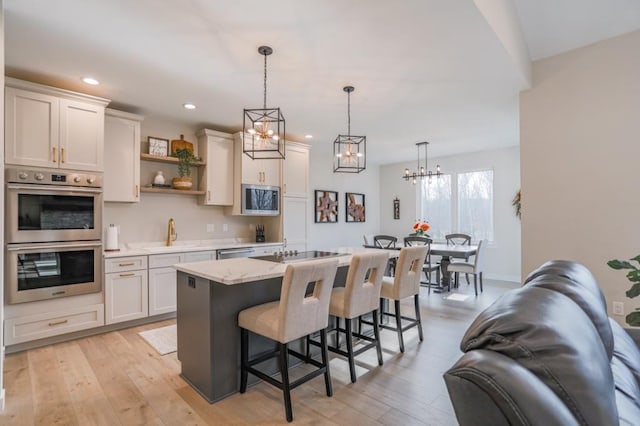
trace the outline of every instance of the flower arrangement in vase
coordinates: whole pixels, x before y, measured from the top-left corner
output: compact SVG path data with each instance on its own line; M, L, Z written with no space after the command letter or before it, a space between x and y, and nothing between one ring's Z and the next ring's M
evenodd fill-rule
M429 223L425 221L416 221L413 226L413 229L416 235L421 237L426 235L427 231L429 231L430 227Z

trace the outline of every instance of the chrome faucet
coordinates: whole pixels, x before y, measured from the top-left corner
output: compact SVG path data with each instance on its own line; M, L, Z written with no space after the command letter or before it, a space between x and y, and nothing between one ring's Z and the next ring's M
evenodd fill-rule
M177 234L175 230L175 223L173 218L170 218L168 224L168 233L166 242L166 246L172 246L173 240L174 242L177 238Z

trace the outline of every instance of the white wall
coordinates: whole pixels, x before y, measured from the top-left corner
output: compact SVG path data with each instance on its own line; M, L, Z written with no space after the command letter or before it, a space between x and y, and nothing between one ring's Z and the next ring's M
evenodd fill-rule
M309 232L308 249L323 249L340 246L361 246L363 242L363 234L377 233L380 227L379 214L379 166L368 166L362 173L333 173L332 154L323 152L319 149L314 150L312 146L310 153L310 186L311 214L309 220ZM329 190L338 192L339 207L337 223L314 223L315 207L314 190ZM345 222L345 192L365 193L365 202L366 222Z
M448 173L492 169L494 173L494 221L495 241L486 248L486 277L491 278L519 282L521 269L520 260L520 222L515 216L511 202L520 186L520 152L518 147L429 159L429 167L433 169L436 163L440 164L443 172ZM381 217L381 233L396 236L400 239L413 231L411 227L416 219L416 187L402 178L405 167L415 171L416 163L412 162L382 166L380 174ZM400 201L400 220L393 220L393 200L396 196Z
M638 168L640 153L640 32L634 32L583 48L535 62L533 69L534 84L532 89L522 93L520 110L523 218L522 225L523 239L522 262L524 275L548 259L568 259L583 263L595 274L610 304L613 300L625 302L625 312L640 307L640 298L627 299L623 292L631 287L623 272L611 270L605 263L612 258L630 258L640 254L640 206ZM622 323L624 317L614 317Z

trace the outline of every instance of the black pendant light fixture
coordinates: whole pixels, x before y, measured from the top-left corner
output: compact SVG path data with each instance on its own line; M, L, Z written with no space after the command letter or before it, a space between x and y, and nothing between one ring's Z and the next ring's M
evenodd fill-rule
M255 109L244 109L243 122L243 152L253 159L285 159L285 120L280 108L267 108L267 57L273 53L273 49L268 46L260 46L257 51L264 56L264 89L263 108Z
M334 172L355 173L359 173L366 169L366 136L353 136L350 132L350 94L355 90L353 86L344 86L343 91L347 93L348 99L348 130L347 135L339 135L334 141L333 147L334 157Z
M435 176L439 178L441 174L440 166L439 163L436 167L436 172L428 171L428 162L427 147L429 142L425 141L416 143L418 151L417 170L411 173L407 167L405 170L403 177L406 181L411 181L415 185L418 179L428 179L428 183L432 183L432 177ZM424 166L421 166L420 161L420 151L421 147L424 147L425 159Z

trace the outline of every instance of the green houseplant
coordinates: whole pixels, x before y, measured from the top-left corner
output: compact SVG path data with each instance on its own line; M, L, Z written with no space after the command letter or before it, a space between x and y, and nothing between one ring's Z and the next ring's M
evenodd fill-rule
M637 256L628 260L611 260L606 264L613 269L618 270L628 270L626 277L632 284L631 288L625 292L626 296L631 299L640 295L640 269L630 262L635 262L640 264L640 255ZM640 308L638 308L626 316L625 321L632 326L640 326Z
M178 171L179 177L172 178L172 185L175 189L188 190L192 188L191 167L197 162L201 161L199 157L195 156L191 150L185 148L176 150L172 155L174 157L178 159Z

